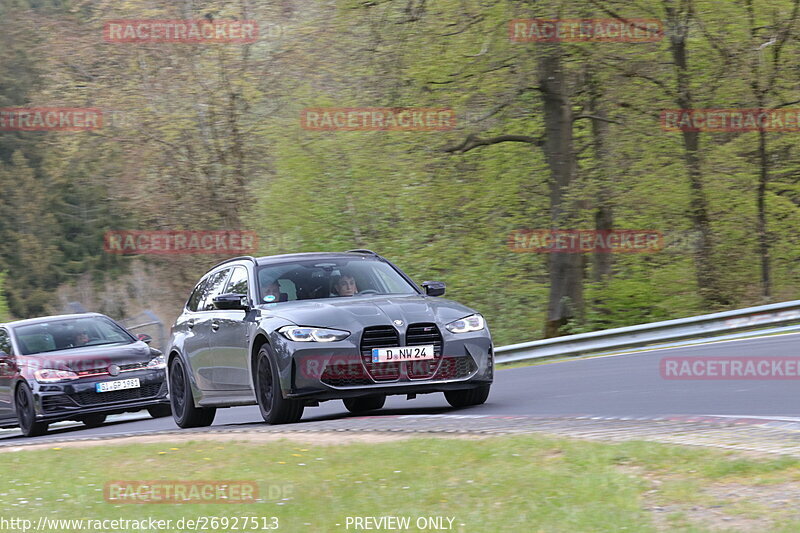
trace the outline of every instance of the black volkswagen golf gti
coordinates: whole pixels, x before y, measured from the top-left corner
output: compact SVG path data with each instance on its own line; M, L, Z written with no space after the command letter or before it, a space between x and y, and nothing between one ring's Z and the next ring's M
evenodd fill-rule
M406 395L410 399L421 393L444 392L447 401L455 408L485 403L493 378L493 344L483 317L474 310L444 298L444 282L423 282L421 288L392 263L367 249L340 253L304 253L257 258L240 256L213 267L197 284L173 327L168 356L170 397L174 419L181 428L211 425L217 408L257 403L266 422L273 424L297 422L306 408L327 400L342 399L349 412L362 412L382 408L387 395Z
M46 432L50 423L65 420L80 421L90 427L101 425L109 414L147 409L152 417L162 417L170 414L166 383L166 362L162 353L147 345L148 337L136 338L110 318L96 313L44 317L0 324L0 427L19 426L25 436L37 436Z

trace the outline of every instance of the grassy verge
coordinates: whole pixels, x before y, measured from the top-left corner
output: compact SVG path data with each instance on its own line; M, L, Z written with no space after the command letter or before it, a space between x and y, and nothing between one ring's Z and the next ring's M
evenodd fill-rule
M0 517L96 519L195 518L201 516L278 517L281 531L355 531L354 524L347 528L347 517L408 516L415 532L417 517L440 517L452 531L545 531L549 532L620 531L800 531L800 462L787 458L764 459L746 458L725 452L637 442L608 444L531 436L478 439L417 438L372 444L302 445L288 441L266 443L194 441L45 449L0 454ZM104 500L104 483L118 480L237 480L258 482L261 501L248 504L119 504ZM209 531L226 531L220 526Z

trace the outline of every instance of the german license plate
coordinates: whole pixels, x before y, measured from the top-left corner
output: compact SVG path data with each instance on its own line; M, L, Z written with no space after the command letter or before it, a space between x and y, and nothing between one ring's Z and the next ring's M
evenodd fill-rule
M140 382L139 378L133 378L131 379L103 382L96 384L96 392L109 392L127 389L140 388Z
M394 362L411 361L434 359L434 345L421 345L419 346L383 348L376 348L372 349L372 362L376 363Z

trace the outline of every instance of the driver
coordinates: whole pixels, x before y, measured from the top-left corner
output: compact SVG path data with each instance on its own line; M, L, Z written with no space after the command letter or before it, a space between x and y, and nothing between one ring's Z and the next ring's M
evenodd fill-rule
M83 346L89 343L89 336L86 330L81 330L76 333L74 339L73 346Z
M335 283L334 286L334 294L337 296L352 296L359 292L354 277L349 274L343 273Z
M281 296L279 284L276 280L268 280L264 283L263 288L262 301L268 303L277 302L281 300Z

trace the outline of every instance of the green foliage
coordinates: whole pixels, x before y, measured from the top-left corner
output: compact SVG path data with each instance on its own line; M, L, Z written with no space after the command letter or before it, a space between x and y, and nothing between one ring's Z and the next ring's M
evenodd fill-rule
M595 2L551 0L529 3L466 0L365 2L348 0L241 7L223 0L205 0L186 8L162 0L141 5L105 0L66 7L57 2L17 2L0 21L0 41L8 52L0 65L0 106L69 104L103 108L108 120L102 131L76 134L0 134L0 183L5 220L0 220L0 268L6 271L10 313L26 317L51 308L55 291L88 274L95 280L110 279L125 271L125 262L102 251L102 234L109 229L253 229L259 234L262 254L369 247L392 259L417 280L439 279L448 283L448 295L484 312L499 345L541 336L550 289L546 254L512 253L506 239L514 229L550 227L552 216L548 169L540 146L508 141L460 153L447 150L471 135L486 139L503 134L544 136L542 96L538 87L540 43L512 43L508 37L508 20L531 17L608 17ZM661 130L659 110L676 107L677 83L669 44L672 33L687 30L688 87L696 108L755 107L754 87L776 80L762 96L768 106L796 101L796 73L800 67L797 24L780 48L766 43L792 20L792 0L746 3L695 0L693 12L673 28L664 3L608 1L607 7L624 17L651 17L667 21L667 38L655 43L564 43L561 48L569 101L575 115L593 115L598 104L609 117L602 155L596 149L595 121L584 118L573 122L577 175L564 195L571 228L592 228L604 194L616 228L662 231L669 245L659 253L615 255L609 280L593 281L594 256L584 255L585 310L567 329L578 332L712 312L698 294L697 262L692 245L691 192L681 134ZM717 282L732 308L762 303L756 229L759 166L757 133L701 133L699 151L703 193L708 204ZM767 134L770 179L765 194L774 300L798 298L800 235L800 155L796 132ZM254 45L115 44L102 41L103 21L118 18L201 18L206 15L266 21L262 38ZM322 107L450 107L457 113L457 127L443 132L316 132L299 127L303 108ZM188 285L217 258L168 258L154 261L172 281L179 301ZM38 16L58 21L59 32L25 31Z
M6 279L6 275L4 272L0 272L0 322L6 321L10 318L8 306L5 295L4 287Z

